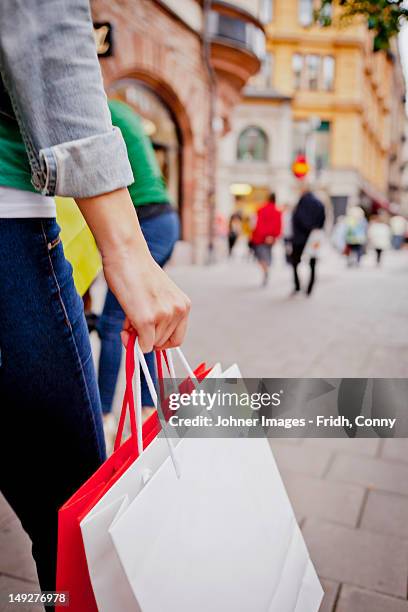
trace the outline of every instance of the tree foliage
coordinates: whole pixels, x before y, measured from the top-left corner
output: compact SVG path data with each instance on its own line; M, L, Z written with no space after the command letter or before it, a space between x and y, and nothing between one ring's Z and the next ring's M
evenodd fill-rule
M366 20L368 28L373 31L374 35L373 43L374 47L374 51L387 50L389 49L391 39L398 34L403 23L407 21L408 17L408 10L406 0L339 0L340 10L340 20L346 22L358 16L362 16ZM332 10L335 3L333 0L321 0L321 5L316 14L316 18L319 23L324 26L328 26L333 23Z

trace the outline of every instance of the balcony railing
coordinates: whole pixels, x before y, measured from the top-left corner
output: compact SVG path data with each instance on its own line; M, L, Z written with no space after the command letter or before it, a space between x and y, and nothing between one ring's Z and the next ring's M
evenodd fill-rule
M214 41L224 42L250 52L260 60L265 56L265 35L262 29L254 24L238 17L211 11L209 15L208 30L211 37Z

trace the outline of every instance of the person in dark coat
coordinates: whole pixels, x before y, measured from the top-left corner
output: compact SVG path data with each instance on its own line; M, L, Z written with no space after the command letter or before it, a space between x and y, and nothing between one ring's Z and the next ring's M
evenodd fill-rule
M304 249L311 233L314 230L322 229L325 222L325 211L324 206L320 200L307 188L305 188L293 214L293 228L292 251L291 262L293 267L294 277L294 294L298 293L301 289L298 273L298 266L301 260ZM307 292L307 296L311 294L315 281L316 257L310 257L310 277Z

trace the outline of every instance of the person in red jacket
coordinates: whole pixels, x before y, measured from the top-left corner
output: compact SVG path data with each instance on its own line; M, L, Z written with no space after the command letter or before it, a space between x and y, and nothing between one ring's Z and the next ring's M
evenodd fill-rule
M276 240L281 235L282 223L281 213L276 206L276 198L274 193L271 193L266 203L259 208L257 215L257 220L255 228L252 235L252 242L256 258L261 266L263 273L263 286L267 285L272 256L272 247Z

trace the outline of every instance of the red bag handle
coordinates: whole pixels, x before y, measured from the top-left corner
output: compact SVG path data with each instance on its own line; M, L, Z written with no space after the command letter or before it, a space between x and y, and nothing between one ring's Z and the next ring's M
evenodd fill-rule
M131 433L131 437L134 443L132 446L136 457L138 453L137 446L137 428L135 412L134 398L132 382L135 370L134 350L136 338L136 334L131 334L129 338L126 350L126 364L125 368L126 374L126 387L119 421L117 434L115 439L114 448L115 452L121 445L127 410L129 410Z
M126 385L118 427L114 445L114 452L121 446L127 411L129 410L133 454L135 458L138 456L137 431L137 427L133 387L132 383L135 370L135 363L134 352L137 335L132 333L129 338L128 344L126 350L126 362L125 366L126 376ZM143 426L143 437L146 437L146 441L150 441L152 436L156 436L160 428L160 424L158 418L155 419L149 418ZM158 377L161 382L160 390L164 390L163 383L163 374L160 360L160 371ZM169 370L167 354L163 351L164 357ZM156 360L158 355L161 351L156 351ZM142 446L146 447L145 440Z

